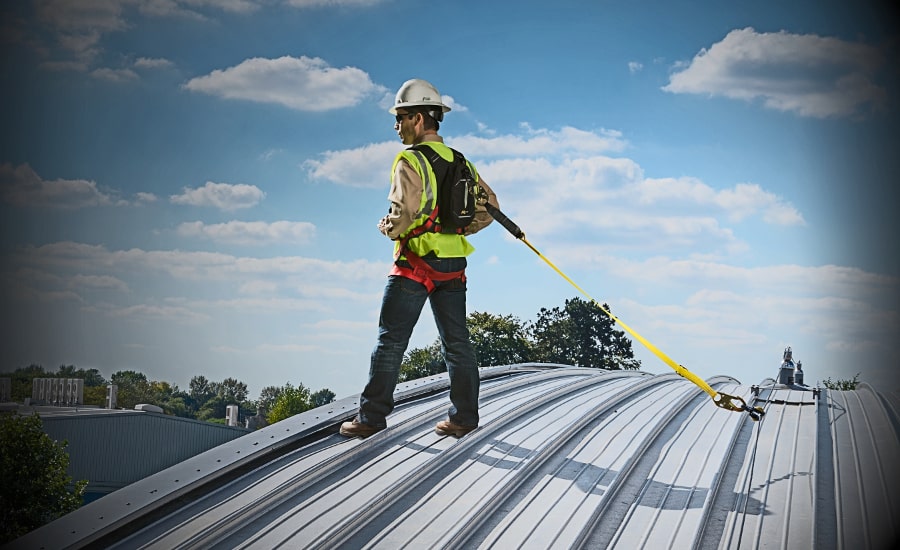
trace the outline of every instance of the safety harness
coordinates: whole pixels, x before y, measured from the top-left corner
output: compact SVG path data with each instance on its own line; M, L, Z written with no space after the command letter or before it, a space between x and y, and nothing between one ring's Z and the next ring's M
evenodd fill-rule
M395 255L395 262L389 275L399 275L417 282L425 286L429 294L436 288L435 282L443 282L458 279L464 282L466 279L464 270L449 272L441 272L436 270L432 267L423 259L411 251L402 242L401 247ZM406 261L410 264L410 268L397 264L400 259L401 255L406 257Z
M440 207L440 201L436 199L436 205L422 224L409 231L406 235L399 240L399 245L394 256L394 266L388 275L398 275L420 283L425 286L429 294L434 291L436 282L443 282L458 279L465 281L465 269L451 272L445 272L437 271L423 259L409 249L408 244L410 240L426 233L440 233L463 234L466 228L447 228L438 222ZM439 159L438 153L429 147L412 146L411 150L424 153L426 148L430 153L428 161L434 171L439 187L444 184L448 170L444 163L435 162ZM409 263L410 267L399 265L402 257ZM424 159L423 155L417 154L420 160ZM436 174L438 169L442 169L440 175Z

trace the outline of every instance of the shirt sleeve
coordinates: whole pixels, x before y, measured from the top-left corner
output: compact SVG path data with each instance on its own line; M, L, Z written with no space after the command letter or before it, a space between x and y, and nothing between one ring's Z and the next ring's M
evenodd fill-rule
M401 159L396 165L388 197L390 204L389 211L379 224L380 231L390 239L395 240L405 233L415 220L420 209L423 191L423 185L420 177L413 167L406 161Z

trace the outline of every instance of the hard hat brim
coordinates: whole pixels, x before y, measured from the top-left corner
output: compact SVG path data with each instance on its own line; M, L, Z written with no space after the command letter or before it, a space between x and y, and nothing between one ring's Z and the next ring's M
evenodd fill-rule
M404 102L393 105L389 110L389 113L395 115L398 108L427 107L440 107L443 113L446 113L451 111L450 107L442 103L436 102Z

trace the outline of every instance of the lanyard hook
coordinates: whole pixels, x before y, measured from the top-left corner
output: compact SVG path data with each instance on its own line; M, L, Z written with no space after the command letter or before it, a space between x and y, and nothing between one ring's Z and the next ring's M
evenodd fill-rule
M724 409L736 412L746 411L753 421L758 421L765 415L765 411L760 407L751 407L747 405L744 399L740 397L722 393L717 393L713 398L715 405Z

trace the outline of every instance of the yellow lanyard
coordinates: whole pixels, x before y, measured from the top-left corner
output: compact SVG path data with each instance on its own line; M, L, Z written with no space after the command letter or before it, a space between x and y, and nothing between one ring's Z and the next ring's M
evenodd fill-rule
M764 413L763 409L759 407L754 408L747 405L743 398L718 392L703 380L683 366L678 364L645 338L615 316L584 290L534 247L525 237L524 232L498 209L489 203L484 203L485 207L492 217L500 223L515 237L524 243L548 265L575 288L596 305L611 319L644 345L661 360L673 369L678 374L694 383L712 398L716 406L732 411L739 412L746 411L754 421L758 421Z

